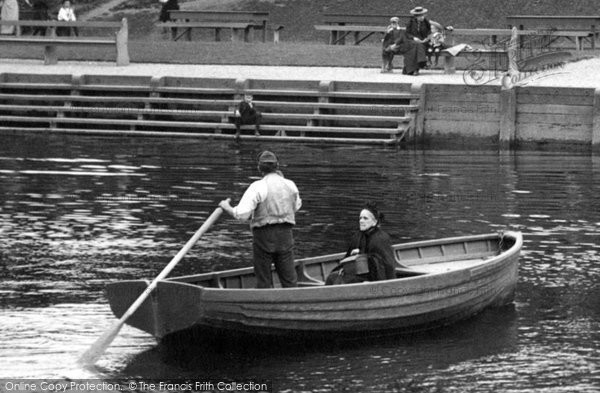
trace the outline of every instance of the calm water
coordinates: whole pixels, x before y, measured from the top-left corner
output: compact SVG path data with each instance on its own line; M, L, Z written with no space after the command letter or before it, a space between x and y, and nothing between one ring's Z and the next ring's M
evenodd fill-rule
M215 379L271 379L277 392L395 392L481 392L498 391L591 392L600 390L600 156L568 153L523 152L500 155L496 152L418 151L373 147L283 145L138 138L120 139L82 137L1 137L0 158L0 377L62 378L95 377L111 379L201 377ZM254 157L267 146L280 154L285 175L296 181L304 201L296 230L297 256L309 256L345 250L347 236L356 228L359 209L365 199L375 199L387 217L385 228L397 242L513 229L523 231L525 240L515 307L491 310L455 326L423 334L321 348L295 348L206 352L178 357L164 354L149 336L126 326L94 370L83 370L74 361L114 320L101 290L108 281L156 276L224 197L237 201L249 183L257 178ZM173 276L249 265L251 235L247 226L223 216L175 269Z

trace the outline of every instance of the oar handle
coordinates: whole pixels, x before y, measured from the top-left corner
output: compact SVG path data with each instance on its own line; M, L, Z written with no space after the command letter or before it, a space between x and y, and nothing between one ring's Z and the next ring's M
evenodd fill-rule
M220 207L215 210L184 246L161 272L148 286L135 302L134 302L120 319L120 321L124 321L130 317L145 300L151 292L158 284L158 282L165 278L174 268L178 263L200 238L219 217L223 211Z

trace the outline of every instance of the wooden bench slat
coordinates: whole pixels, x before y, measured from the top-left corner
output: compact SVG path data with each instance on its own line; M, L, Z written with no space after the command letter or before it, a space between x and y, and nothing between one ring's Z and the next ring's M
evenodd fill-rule
M21 132L58 133L88 134L97 135L111 135L142 136L150 136L157 137L164 136L165 132L155 131L131 130L118 130L70 128L30 127L4 127L0 126L0 132L4 132L14 134ZM290 142L311 143L341 143L364 144L396 144L400 139L384 138L376 138L328 137L319 135L315 136L267 136L241 135L241 138L247 139L280 141L283 140ZM195 138L208 136L215 139L228 139L235 138L235 134L218 134L208 131L202 132L194 131L185 131L175 132L171 131L167 134L172 137L191 137Z
M261 41L265 43L267 26L269 19L269 12L265 11L224 11L202 10L170 10L169 15L170 21L157 24L157 26L172 29L171 34L173 40L176 40L185 35L187 40L191 40L191 31L195 28L211 28L215 30L215 41L220 41L220 29L232 29L232 40L241 40L241 30L243 30L243 40L247 42L251 40L251 34L255 31L261 31ZM274 36L274 42L279 42L281 28L273 30ZM184 33L177 35L177 29L183 29Z
M266 95L275 95L298 96L308 97L306 96L323 97L370 98L410 99L416 98L419 96L409 93L381 92L371 92L349 91L333 91L321 92L317 90L292 90L258 89L246 89L245 92L252 94L255 96Z
M3 116L3 120L7 122L32 123L81 123L90 124L142 126L164 127L187 128L194 128L235 129L235 125L231 123L221 122L175 122L169 121L147 120L111 119L93 118L45 117ZM270 125L266 124L261 126L261 130L268 130L277 131L284 129L287 131L303 131L337 133L366 133L395 135L399 133L398 128L377 128L355 127L343 127L335 126L331 127L319 126L293 125Z
M201 117L234 116L231 111L181 110L183 109L155 109L139 108L72 106L38 105L28 105L0 104L0 110L23 112L33 111L38 112L69 113L100 113L130 115L164 115L188 117L192 116ZM335 114L295 113L277 113L263 112L263 118L270 119L321 120L357 121L402 122L410 121L411 117L401 116L381 116L361 115L347 114L349 115Z
M127 19L123 18L120 22L94 22L80 21L74 22L52 21L0 21L0 26L5 25L10 25L17 26L16 31L16 36L0 36L0 42L24 45L37 45L44 46L44 65L57 64L58 60L57 51L56 47L60 45L115 45L117 54L116 59L117 66L124 66L130 63L128 48L128 26ZM56 27L107 28L118 29L114 37L89 37L83 36L73 37L55 36ZM21 26L43 26L51 28L51 33L47 36L21 36Z
M72 88L75 90L84 91L107 92L117 92L121 91L126 92L152 92L152 86L134 85L92 85L82 84Z
M83 39L75 37L49 37L27 36L0 36L0 42L9 42L23 44L48 45L115 45L116 41L115 39L97 38L87 38Z
M202 20L212 20L221 21L225 20L232 21L268 21L270 13L267 11L229 11L207 10L172 10L168 12L171 19Z
M0 88L11 89L36 90L69 90L74 87L70 84L46 83L32 83L0 82Z
M387 26L355 25L314 25L315 30L332 31L341 31L374 32L385 32ZM476 29L455 29L446 33L448 34L464 36L496 35L511 36L511 29L496 29L478 28ZM592 30L562 30L519 30L517 35L550 35L559 36L563 35L568 36L578 36L586 34L592 34ZM405 27L400 27L400 30L405 30Z
M322 13L322 22L330 24L337 24L341 23L348 24L381 24L388 23L391 16L395 16L406 22L413 16L406 14L395 15L387 14L356 14L350 13L330 12Z
M416 111L419 107L418 105L384 104L364 104L356 103L358 104L336 103L322 103L314 102L316 103L288 102L264 101L258 101L252 101L259 107L263 106L268 107L287 107L310 108L335 109L362 110L367 110L372 109L380 111L391 110L405 110Z
M475 29L455 29L446 33L449 35L471 36L488 35L509 36L513 33L511 29L498 29L479 28ZM585 30L517 30L517 35L541 35L539 36L548 35L570 35L591 34L591 31Z
M224 28L243 29L247 28L251 26L256 26L256 24L249 22L241 23L243 22L165 22L157 24L157 27L178 28Z
M386 30L386 26L361 25L314 25L315 30L332 31L350 31L371 32L379 32L384 33ZM405 30L405 27L400 29Z
M231 106L239 104L239 100L221 100L178 98L150 97L139 97L121 96L117 97L103 96L35 95L0 94L0 99L23 100L58 101L83 102L104 102L111 103L134 102L142 104L171 104L194 105L224 105ZM373 110L380 112L387 111L391 112L396 110L415 111L419 109L418 105L384 104L339 103L269 101L265 101L255 100L254 103L260 108L271 108L269 107L281 108L320 109ZM4 85L0 83L0 88Z
M66 27L99 28L119 28L122 26L122 22L111 22L89 21L56 21L28 20L0 20L0 25L35 27Z
M237 94L239 90L232 88L211 88L189 87L177 87L165 86L161 86L154 89L153 91L163 93L194 93L217 94Z
M406 100L419 98L419 95L411 93L405 93L383 92L369 92L347 91L334 91L323 94L328 97L347 98L376 98L387 99L385 98L394 99L406 99Z
M346 120L351 121L375 121L382 122L386 121L391 122L403 122L410 121L412 118L405 116L380 116L358 115L346 115L314 114L306 113L308 114L280 113L262 113L263 118L280 119L300 119L323 120L335 120L342 121Z

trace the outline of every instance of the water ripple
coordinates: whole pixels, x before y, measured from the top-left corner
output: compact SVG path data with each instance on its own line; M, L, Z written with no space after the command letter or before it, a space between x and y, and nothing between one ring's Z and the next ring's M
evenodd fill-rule
M0 377L59 377L85 372L72 364L73 359L114 321L102 292L107 281L155 277L225 197L237 202L249 184L257 178L255 158L265 147L277 151L283 173L297 183L303 200L295 231L297 256L310 256L346 250L349 235L357 229L359 212L365 200L375 200L386 217L382 225L395 242L510 230L523 231L524 240L515 305L513 310L491 310L466 322L430 333L340 347L244 354L215 353L182 365L180 359L166 359L157 352L153 339L135 329L125 328L96 371L106 377L196 377L204 373L215 378L272 378L279 392L360 391L529 392L593 391L600 383L598 364L600 320L600 199L600 162L586 155L525 152L499 156L495 152L419 151L377 147L297 145L126 138L7 136L0 148L0 313L4 335L0 339ZM251 265L252 245L248 225L222 216L178 265L172 275L199 273Z

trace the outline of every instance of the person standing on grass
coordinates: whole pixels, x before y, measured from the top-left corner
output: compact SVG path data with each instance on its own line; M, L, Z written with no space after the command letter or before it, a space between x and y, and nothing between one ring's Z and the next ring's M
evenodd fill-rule
M70 0L64 0L60 9L59 10L57 18L58 21L73 22L77 21L76 15L73 7ZM71 27L57 27L57 35L71 36ZM73 27L73 32L75 36L78 36L78 31L77 27Z
M159 16L159 21L162 22L166 22L171 20L169 13L169 11L175 10L179 10L180 8L178 2L178 0L159 0L162 5Z
M19 6L17 0L0 0L0 5L1 9L0 14L0 20L5 21L19 21ZM7 35L14 35L17 30L17 26L11 25L2 25L0 28L0 34ZM26 0L24 1L31 7L30 1Z
M33 0L33 8L32 6L33 14L33 20L46 21L51 19L49 11L49 7L46 0ZM38 34L42 36L46 35L46 26L36 26L33 31L33 36Z
M257 288L273 288L271 266L273 263L283 288L297 287L297 274L295 269L293 252L294 242L292 229L295 224L295 214L300 208L302 204L298 189L293 181L286 179L278 169L280 165L275 154L269 151L263 151L258 157L258 169L263 177L249 186L236 207L231 207L229 198L218 203L222 209L236 219L245 221L249 220L253 236L253 261Z
M163 23L171 21L171 18L169 12L171 11L175 11L180 9L178 2L178 0L159 0L162 5L159 16L159 22ZM174 40L177 35L177 28L172 26L171 31L171 35ZM169 30L166 30L165 33Z

